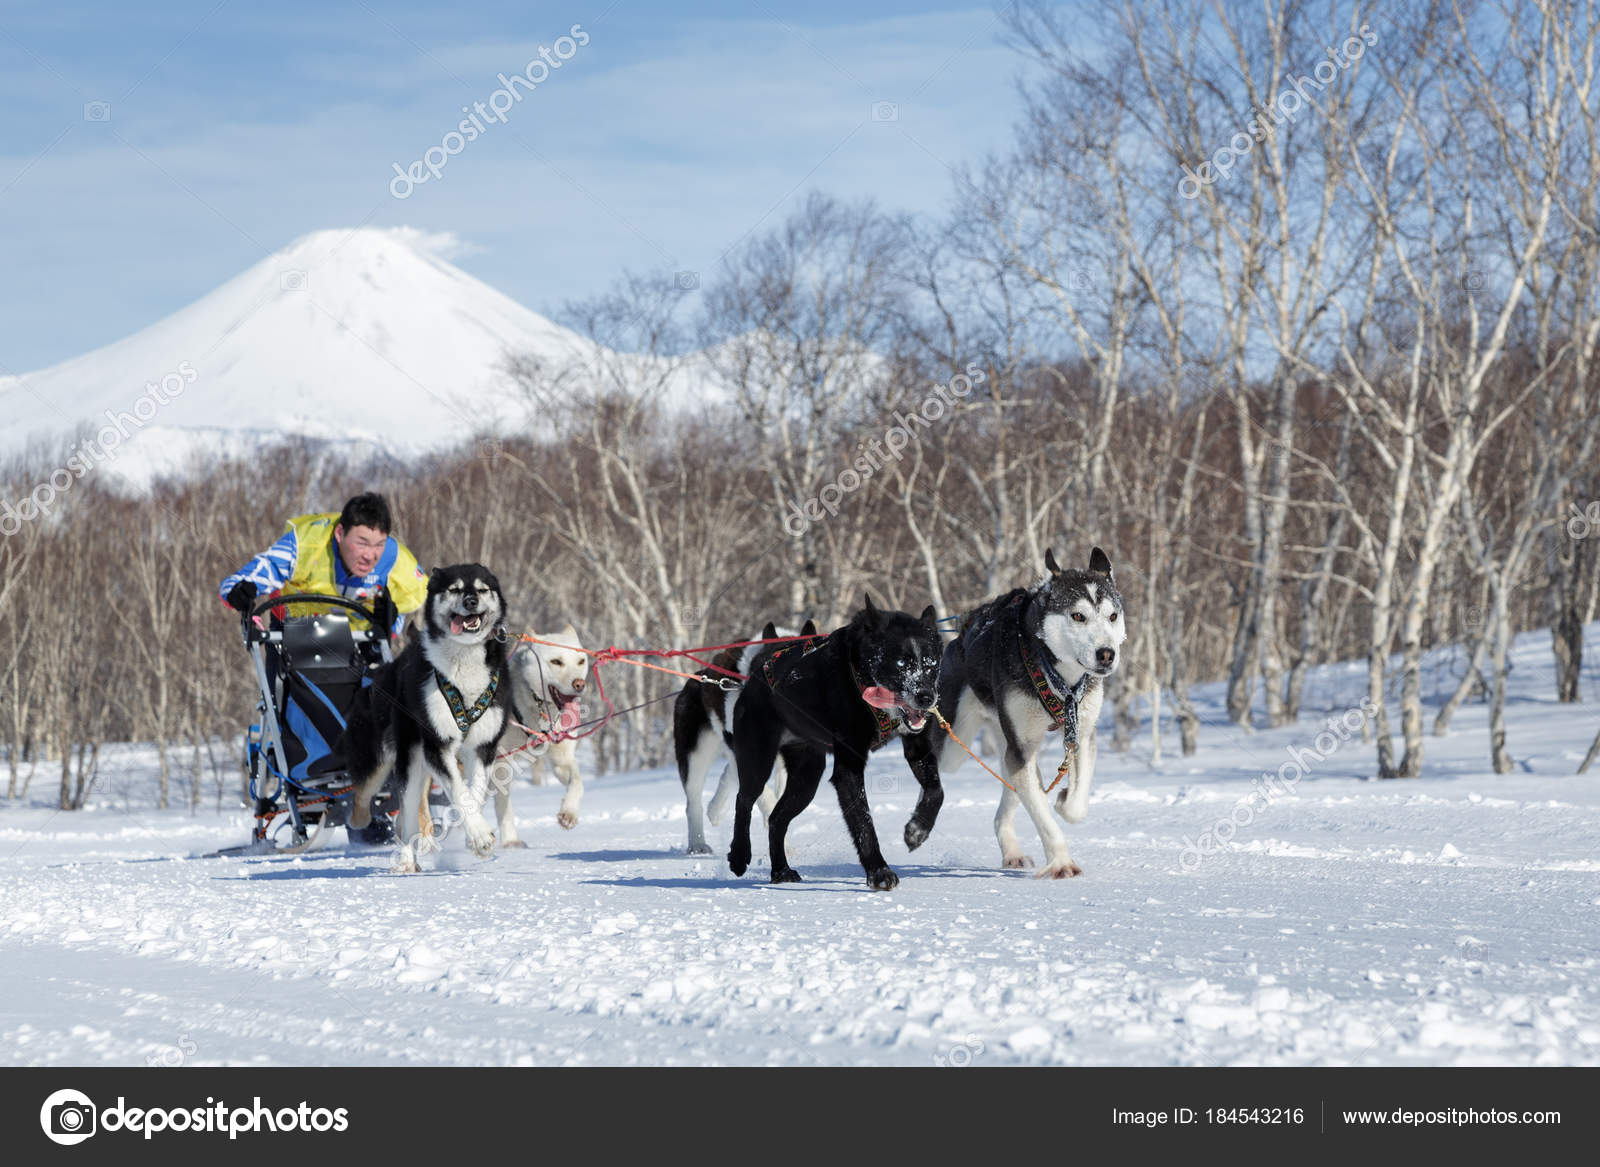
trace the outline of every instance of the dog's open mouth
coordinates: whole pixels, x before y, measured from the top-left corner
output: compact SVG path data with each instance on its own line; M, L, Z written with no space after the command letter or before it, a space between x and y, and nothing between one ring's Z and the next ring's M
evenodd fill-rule
M457 636L467 633L481 632L485 618L483 614L464 614L453 615L451 619L451 634Z
M920 732L927 723L927 711L921 710L906 701L891 690L881 686L872 686L863 690L862 697L868 704L881 709L897 711L906 727L913 732Z
M554 702L557 708L557 727L564 730L570 730L578 724L581 718L581 709L577 695L565 693L554 687L551 691Z

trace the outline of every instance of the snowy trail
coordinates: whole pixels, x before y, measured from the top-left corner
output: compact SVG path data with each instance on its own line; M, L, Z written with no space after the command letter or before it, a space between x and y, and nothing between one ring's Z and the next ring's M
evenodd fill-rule
M682 796L670 770L593 779L575 832L554 825L560 787L518 787L518 824L530 848L478 863L453 839L424 876L390 876L387 851L338 848L299 858L188 858L245 836L243 813L0 811L0 1059L12 1064L1079 1064L1600 1064L1600 778L1571 776L1594 728L1594 705L1556 707L1534 636L1522 645L1511 741L1528 772L1501 778L1484 772L1483 709L1468 706L1451 738L1429 740L1431 778L1403 783L1365 780L1371 747L1348 744L1196 866L1181 862L1185 847L1250 794L1253 777L1311 743L1346 676L1329 669L1313 721L1247 737L1208 723L1199 754L1151 770L1144 741L1124 757L1104 749L1089 821L1067 831L1084 877L1058 883L995 868L994 781L970 765L948 780L949 797L933 838L912 856L898 838L916 790L899 757L875 758L867 780L876 824L902 885L890 894L868 892L827 787L790 833L802 886L768 886L762 832L751 874L736 881L721 858L685 856ZM1038 841L1022 815L1018 834L1036 858Z

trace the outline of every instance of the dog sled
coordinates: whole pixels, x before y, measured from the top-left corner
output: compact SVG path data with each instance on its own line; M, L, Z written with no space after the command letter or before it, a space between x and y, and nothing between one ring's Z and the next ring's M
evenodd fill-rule
M345 597L300 593L262 597L241 616L242 633L259 691L256 717L244 734L242 762L255 818L249 843L219 850L215 856L306 853L327 845L341 826L349 830L351 842L382 844L391 840L398 798L389 786L375 800L372 823L360 832L348 827L353 780L336 748L357 695L391 658L388 635L370 609ZM314 604L323 610L311 615L294 615L290 605ZM431 791L429 803L443 802L443 791ZM352 615L366 621L364 628L352 625ZM270 616L275 608L287 614Z

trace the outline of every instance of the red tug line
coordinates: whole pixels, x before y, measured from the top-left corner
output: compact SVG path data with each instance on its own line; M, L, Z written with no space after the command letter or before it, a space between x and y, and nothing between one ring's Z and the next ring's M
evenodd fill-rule
M798 636L742 641L684 649L626 649L613 646L598 650L580 649L592 658L596 691L606 710L603 715L588 722L581 722L570 730L541 731L513 722L530 737L527 743L497 756L497 760L509 757L534 746L587 737L597 732L615 717L659 702L675 695L674 691L621 710L616 710L606 695L600 669L602 665L613 662L624 663L689 679L705 680L698 675L630 658L653 657L662 659L685 658L707 670L722 674L729 679L742 682L748 679L746 675L719 666L696 655L755 645L777 644L812 639ZM518 639L523 642L567 649L572 646L521 634Z

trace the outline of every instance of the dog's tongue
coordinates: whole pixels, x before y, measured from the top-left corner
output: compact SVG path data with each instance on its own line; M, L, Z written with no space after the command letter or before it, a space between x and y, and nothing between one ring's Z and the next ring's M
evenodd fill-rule
M463 630L464 624L464 618L458 615L451 617L451 635L460 635Z
M581 717L579 702L575 699L565 704L560 710L558 729L569 730L577 726Z
M907 727L914 732L922 728L926 720L925 713L903 703L893 691L881 686L871 686L862 691L862 699L874 707L887 710L900 709Z
M868 704L881 709L893 709L899 706L900 702L894 692L882 686L871 686L863 690L861 696Z

